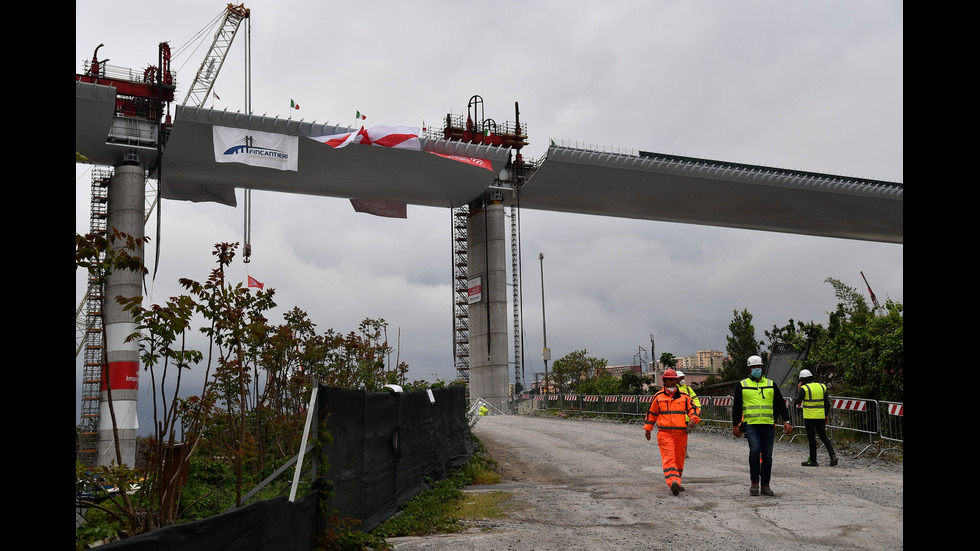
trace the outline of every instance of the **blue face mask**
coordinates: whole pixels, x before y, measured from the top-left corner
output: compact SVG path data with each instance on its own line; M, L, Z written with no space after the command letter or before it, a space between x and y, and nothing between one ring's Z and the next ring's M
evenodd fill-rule
M751 377L757 379L761 377L762 375L762 369L760 368L753 368L751 371Z

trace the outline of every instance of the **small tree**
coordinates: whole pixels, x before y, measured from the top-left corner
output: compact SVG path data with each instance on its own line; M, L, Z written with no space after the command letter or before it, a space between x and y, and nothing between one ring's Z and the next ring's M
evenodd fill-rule
M654 384L651 377L645 375L637 374L631 371L625 371L620 379L620 394L640 394L644 393L644 387Z
M812 362L828 362L842 367L844 383L848 386L840 390L857 396L885 400L902 401L904 393L904 343L903 339L904 317L902 303L887 300L882 313L876 312L869 308L863 296L854 289L833 278L827 278L827 282L833 286L839 302L835 311L831 313L827 328L813 348L810 357Z
M582 394L597 395L611 395L620 394L621 385L620 380L604 370L597 378L581 382L576 391Z
M213 352L217 354L213 384L205 398L222 404L225 419L218 431L211 430L209 436L212 443L223 442L223 453L234 459L236 506L241 506L245 462L254 455L255 435L248 421L254 409L255 394L252 389L254 371L269 329L264 312L276 306L273 300L274 290L260 291L254 295L240 283L233 285L226 282L225 270L234 258L239 243L218 243L212 254L217 257L217 266L204 284L185 278L180 279L180 284L198 297L197 309L211 324L201 329L210 338Z
M733 319L729 326L730 333L727 339L727 349L728 357L723 363L721 375L722 381L733 381L745 377L747 361L751 355L762 355L765 362L765 355L761 350L764 343L756 340L755 330L752 324L752 314L745 308L740 314L737 310L733 311Z
M75 268L85 268L90 279L97 282L100 287L104 289L110 275L124 270L143 274L147 271L139 254L148 238L138 238L124 233L113 227L106 235L91 233L84 236L76 234L76 249ZM118 428L112 393L111 376L104 346L100 363L103 371L102 378L106 387L108 409L115 448L116 462L113 466L100 468L93 472L87 466L76 462L76 481L93 484L107 483L128 491L130 483L138 478L138 472L123 464ZM110 508L85 500L76 500L89 507L97 507L113 517L124 532L138 533L145 530L146 519L126 491L120 491L118 499L110 497L116 507ZM105 327L105 296L102 292L99 311L101 326Z
M573 392L583 383L596 380L605 370L607 363L605 359L589 357L586 349L572 352L555 361L553 366L552 383L558 387L560 392Z
M200 423L204 420L199 416L184 416L183 401L180 397L183 372L202 360L202 352L187 348L186 341L196 304L187 295L172 299L162 306L154 305L147 309L141 306L142 297L118 300L132 315L138 329L126 341L135 341L139 344L141 363L150 374L151 394L153 401L153 436L149 439L146 454L146 475L141 489L147 508L146 531L175 523L183 482L181 475L185 470L200 433ZM191 437L191 441L178 444L176 428L180 424ZM167 381L172 371L176 377L172 385Z

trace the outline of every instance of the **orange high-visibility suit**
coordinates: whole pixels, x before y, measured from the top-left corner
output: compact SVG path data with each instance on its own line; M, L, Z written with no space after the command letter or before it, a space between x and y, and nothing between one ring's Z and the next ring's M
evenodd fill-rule
M700 423L699 410L694 404L690 396L676 389L671 395L663 390L655 394L647 414L644 428L648 433L656 425L658 429L657 440L661 455L665 481L669 488L674 483L681 484L688 437L687 430L686 415L695 424Z

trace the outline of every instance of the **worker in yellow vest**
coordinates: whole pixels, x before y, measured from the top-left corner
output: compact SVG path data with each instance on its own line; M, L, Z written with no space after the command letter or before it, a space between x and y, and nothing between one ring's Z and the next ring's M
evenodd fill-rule
M692 387L686 384L686 378L684 373L679 370L675 370L678 377L678 388L681 392L690 396L699 416L701 413L701 405L696 393Z
M812 373L806 369L802 369L799 375L798 391L795 399L797 403L802 405L805 429L809 445L809 457L801 466L818 466L816 455L816 438L818 435L829 453L831 467L838 464L838 459L831 441L826 434L826 425L829 421L830 403L826 385L813 381Z
M774 424L777 417L785 420L783 429L786 434L792 432L793 427L784 401L778 386L763 376L761 356L754 355L748 358L747 363L750 373L749 377L740 382L740 391L734 392L732 413L733 423L733 435L738 439L744 431L749 443L750 495L756 496L761 495L775 496L770 486L772 459L775 431Z
M693 388L686 384L685 374L679 370L675 370L679 380L678 383L678 390L683 393L688 395L696 409L698 417L701 415L701 405L696 393ZM685 457L689 459L690 455L685 450ZM688 431L690 434L690 427Z

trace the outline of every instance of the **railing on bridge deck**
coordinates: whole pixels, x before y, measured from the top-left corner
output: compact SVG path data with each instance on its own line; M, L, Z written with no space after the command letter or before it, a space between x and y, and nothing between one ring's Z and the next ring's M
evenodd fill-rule
M530 415L559 415L572 419L614 422L630 424L644 424L646 412L652 400L652 395L584 395L569 393L565 394L533 395L524 394L511 400L511 412ZM867 436L867 444L857 455L861 455L871 449L876 449L878 458L887 451L902 451L904 403L859 398L837 397L830 396L831 409L827 426L829 435L833 438L834 431L842 431ZM733 396L698 396L701 406L701 422L693 429L702 432L724 432L731 429ZM787 439L791 441L805 436L802 408L795 404L793 399L785 400L795 430L790 435L780 435L780 440Z

